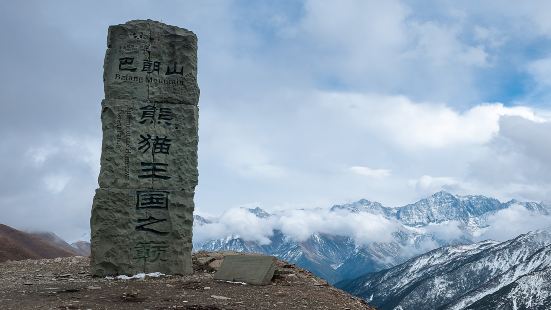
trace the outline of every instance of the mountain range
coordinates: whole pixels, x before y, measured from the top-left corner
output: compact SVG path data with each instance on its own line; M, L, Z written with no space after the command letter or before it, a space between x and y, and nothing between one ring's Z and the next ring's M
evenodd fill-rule
M468 245L444 247L431 251L392 268L374 273L370 273L352 280L347 280L337 283L336 286L363 298L378 309L543 309L551 309L551 233L545 229L524 234L504 242L484 241Z
M351 203L333 206L328 210L333 214L374 214L398 227L391 234L391 239L386 241L360 243L352 236L314 232L305 240L299 241L275 228L267 244L252 240L248 240L239 235L233 234L210 240L194 243L194 250L218 251L225 250L244 252L254 252L272 255L295 264L310 271L332 283L354 278L360 275L393 267L400 264L413 257L443 246L469 244L479 241L489 227L492 219L498 212L513 208L525 210L528 214L547 216L551 214L551 207L542 203L524 202L513 200L503 203L496 199L483 196L460 196L441 191L414 203L395 208L386 207L379 203L364 199ZM200 226L216 224L221 218L206 218L196 214L194 225ZM276 214L271 214L259 208L246 210L262 220L280 216ZM448 234L450 226L455 233Z
M289 229L286 234L281 222L290 219L280 212L269 213L260 208L242 209L243 213L272 229L267 241L219 230L222 236L201 241L194 235L194 251L224 251L253 252L272 255L306 269L347 291L363 298L380 309L551 309L551 228L529 232L506 241L486 240L486 234L503 222L495 221L501 217L510 218L525 216L528 223L525 228L530 230L542 223L551 226L551 207L546 204L513 200L506 202L483 196L459 196L442 191L411 204L395 208L386 207L379 203L364 199L351 203L336 205L326 209L315 209L309 213L291 213L291 217L314 215L325 212L329 220L349 220L357 217L368 222L351 221L345 225L375 226L381 223L391 226L389 239L370 238L368 242L349 232L333 233L311 230L307 238L298 239ZM89 255L89 242L67 243L53 233L28 233L0 224L0 261L84 255ZM200 228L208 231L224 222L224 217L205 217L195 214L194 219L194 231ZM250 221L233 219L232 225L242 224L255 226ZM500 230L515 230L507 226ZM364 233L373 233L369 230L359 230Z

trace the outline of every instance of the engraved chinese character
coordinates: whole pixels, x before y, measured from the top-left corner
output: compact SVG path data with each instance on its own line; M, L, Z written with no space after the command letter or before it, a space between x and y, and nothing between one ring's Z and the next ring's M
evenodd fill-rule
M135 230L138 231L143 231L152 233L160 235L166 235L170 232L158 230L161 228L149 227L150 226L158 223L162 223L167 221L167 219L165 218L156 218L150 215L146 218L139 218L137 219L138 225L136 225Z
M160 62L156 61L144 60L142 71L146 71L147 73L151 73L155 72L159 73L160 67Z
M162 242L141 242L136 244L134 248L134 259L143 260L143 262L155 262L159 260L166 261L166 257L165 256L168 245Z
M169 149L171 145L171 139L169 139L165 136L166 137L162 137L156 136L153 142L153 154L169 154Z
M172 70L169 65L168 67L167 65L166 75L171 75L176 74L184 76L183 75L183 66L181 66L179 71L177 71L177 65L175 62Z
M168 196L169 192L165 191L137 191L137 198L136 209L168 209Z
M137 143L139 144L138 150L143 150L142 153L144 153L148 151L150 149L151 145L151 135L147 134L144 136L145 135L140 135L141 140Z
M158 61L151 61L150 56L150 51L148 51L148 59L145 59L144 58L142 71L146 71L147 73L151 73L155 72L159 73L160 67L160 62Z
M132 66L134 59L133 57L122 57L124 58L119 58L119 71L129 71L133 72L136 71L136 68Z
M137 143L139 144L138 150L142 150L142 154L146 152L152 147L152 154L169 154L169 150L171 145L172 140L165 136L163 137L157 136L153 139L151 135L147 134L145 135L140 135L141 140Z
M141 170L143 174L139 175L138 178L151 178L162 179L167 180L165 179L169 179L172 177L165 175L161 174L167 172L166 168L167 168L168 164L163 163L147 162L141 162Z
M158 123L161 123L161 120L163 120L165 124L169 125L173 124L169 121L173 120L173 114L171 108L160 108L159 111Z
M151 124L155 122L156 120L158 124L163 123L167 125L172 125L172 121L174 118L174 114L171 108L164 107L158 108L153 105L149 105L139 108L142 112L141 117L139 123L143 124L147 123Z
M154 122L155 118L156 107L152 105L148 105L141 108L139 109L143 111L142 112L141 118L139 123L143 124L149 121L150 125L151 124Z

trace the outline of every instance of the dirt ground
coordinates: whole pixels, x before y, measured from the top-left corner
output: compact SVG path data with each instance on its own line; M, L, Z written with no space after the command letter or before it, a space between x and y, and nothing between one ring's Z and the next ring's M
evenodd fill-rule
M199 253L194 255L194 274L187 276L175 276L147 277L143 280L136 279L126 280L95 278L89 274L89 257L72 257L49 259L0 262L0 309L193 309L197 310L240 309L372 309L363 301L329 285L324 281L299 268L279 261L277 270L271 285L257 286L217 281L213 280L213 273L220 264L223 254L217 253Z

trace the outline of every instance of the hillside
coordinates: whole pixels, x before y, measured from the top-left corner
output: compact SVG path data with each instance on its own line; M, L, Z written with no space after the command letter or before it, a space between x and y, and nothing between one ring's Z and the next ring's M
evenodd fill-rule
M101 278L93 278L89 273L89 259L85 257L75 257L35 260L15 261L0 263L0 299L3 309L170 309L206 310L231 309L331 309L369 310L373 309L360 299L333 287L306 271L281 261L277 261L277 269L271 285L263 286L246 285L213 280L213 273L220 265L224 255L232 255L236 253L209 253L201 252L193 255L194 274L186 276L173 276L147 277L142 280L128 280Z
M355 279L337 283L336 286L367 300L379 309L547 309L551 309L551 235L549 231L542 230L528 233L505 242L486 241L474 244L440 248L424 254L390 269L365 275Z
M57 236L52 233L27 233L13 228L6 225L0 224L0 262L11 260L36 259L45 258L68 257L78 255L83 255L84 251L80 252Z

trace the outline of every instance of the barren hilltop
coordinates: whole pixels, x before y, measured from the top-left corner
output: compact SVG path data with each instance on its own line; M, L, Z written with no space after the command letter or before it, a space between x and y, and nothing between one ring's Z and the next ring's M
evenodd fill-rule
M200 252L193 255L194 274L186 276L173 276L147 277L140 279L93 278L89 272L89 258L80 256L49 259L9 261L0 264L0 303L3 309L193 309L197 310L208 309L373 309L362 300L329 285L325 281L298 267L278 260L276 273L270 286L257 286L213 280L213 274L219 266L225 255L243 255L238 253Z

